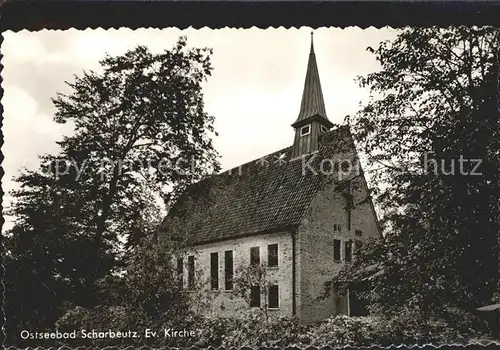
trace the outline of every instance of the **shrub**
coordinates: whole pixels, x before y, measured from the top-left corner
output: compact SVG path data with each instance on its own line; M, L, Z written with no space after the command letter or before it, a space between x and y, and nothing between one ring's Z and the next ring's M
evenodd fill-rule
M301 347L307 346L310 342L307 333L308 326L300 324L297 319L293 318L267 316L261 309L251 309L243 313L237 320L233 320L232 326L227 334L224 338L222 344L223 347L238 347L246 346L254 348L259 347L286 347L294 345Z

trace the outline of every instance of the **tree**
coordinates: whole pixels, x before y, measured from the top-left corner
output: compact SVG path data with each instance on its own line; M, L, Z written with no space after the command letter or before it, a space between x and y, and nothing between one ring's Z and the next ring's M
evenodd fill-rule
M384 312L397 313L402 306L409 304L427 314L441 314L453 307L471 311L491 299L498 288L499 279L498 266L500 221L500 209L497 202L500 197L500 127L496 102L498 98L497 88L499 31L493 28L470 28L460 27L447 29L433 28L413 28L403 30L393 42L382 42L376 50L369 48L381 64L382 70L359 79L361 85L369 87L374 98L350 121L354 137L367 156L373 181L379 184L378 200L384 212L385 239L372 245L359 260L355 268L348 268L337 279L337 283L370 282L365 296L374 305L379 305Z
M75 346L79 345L110 346L149 344L161 344L164 340L163 331L174 325L178 326L183 325L194 316L191 310L192 291L184 288L177 282L176 257L182 254L182 248L174 241L166 241L165 237L160 238L155 234L145 238L138 247L126 256L123 275L108 275L98 283L102 298L98 305L90 308L76 307L69 310L56 322L59 330L68 332L75 329L120 330L142 330L148 328L163 336L158 339L118 339L114 338L98 339L91 343L87 339L79 340L64 340L59 345Z
M267 268L261 264L252 264L248 265L239 265L235 271L234 281L233 279L234 286L233 293L235 297L242 298L249 306L252 298L252 288L258 287L259 299L264 301L260 303L259 307L267 318L268 302L267 298L269 294L269 291L272 286L277 284L272 278L268 272Z
M68 85L74 90L70 95L58 94L53 101L57 109L54 119L57 123L73 123L75 132L58 143L61 149L60 154L41 156L41 167L35 171L24 171L17 179L22 189L13 193L15 201L10 213L17 218L14 227L7 237L6 275L15 277L8 281L7 318L12 320L17 309L25 311L11 326L6 332L16 338L18 329L34 330L53 326L53 319L61 312L53 312L44 320L38 315L48 308L55 310L67 301L77 305L91 307L99 302L97 281L122 268L124 248L131 250L155 229L155 218L159 215L158 201L163 200L168 206L188 184L219 168L211 137L216 134L213 127L213 118L204 111L202 84L211 73L210 49L186 49L186 38L180 38L173 49L155 55L141 45L119 57L107 57L101 61L102 73L85 72ZM31 280L32 290L46 290L51 299L41 299L35 306L26 294L15 294L31 276L40 276ZM19 273L26 265L31 268Z

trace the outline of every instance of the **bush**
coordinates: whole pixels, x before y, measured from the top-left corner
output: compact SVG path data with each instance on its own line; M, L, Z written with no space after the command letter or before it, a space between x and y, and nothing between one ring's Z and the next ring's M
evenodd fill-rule
M301 325L296 318L266 316L262 310L258 309L251 309L243 313L237 320L233 320L231 330L226 329L226 335L223 340L222 346L227 348L232 347L239 347L246 346L254 348L259 347L286 347L294 345L301 347L309 346L310 340L307 335L307 330L309 326Z
M187 348L192 347L205 348L209 347L240 348L244 346L253 348L266 347L287 347L294 346L305 348L312 346L320 348L325 346L336 347L361 347L365 346L416 345L467 344L472 338L481 338L481 334L466 327L465 318L461 318L462 322L460 327L452 326L443 319L425 317L414 310L404 309L396 316L374 317L376 316L360 317L335 316L316 324L301 324L296 318L268 316L260 309L245 310L236 318L228 318L210 314L205 316L193 315L176 318L166 315L159 320L151 318L135 309L128 309L121 307L100 307L92 310L77 308L65 314L58 323L60 331L79 329L95 329L100 331L113 330L136 330L141 333L147 328L157 331L161 336L147 340L142 337L138 339L100 339L93 341L87 339L67 344L73 347L77 345L98 346L140 345L182 347ZM163 337L163 330L169 328L195 330L195 337L179 338Z

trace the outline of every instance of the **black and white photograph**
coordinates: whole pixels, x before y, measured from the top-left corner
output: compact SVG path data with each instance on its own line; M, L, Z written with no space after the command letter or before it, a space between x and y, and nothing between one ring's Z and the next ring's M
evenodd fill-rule
M499 344L500 338L500 29L489 26L347 28L302 26L295 28L166 28L11 31L2 32L3 180L3 212L5 345L19 348L138 346L187 348L344 347Z

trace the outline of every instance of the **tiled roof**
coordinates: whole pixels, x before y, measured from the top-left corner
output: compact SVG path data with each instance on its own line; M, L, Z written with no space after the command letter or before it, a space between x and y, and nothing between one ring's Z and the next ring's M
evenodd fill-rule
M324 177L320 174L315 174L303 166L307 160L298 159L290 161L291 147L289 147L220 174L214 175L198 183L189 186L170 211L160 229L162 231L169 231L169 219L178 218L189 236L190 242L194 244L240 236L267 232L290 228L299 224L314 196L322 186ZM353 144L347 127L342 127L322 135L319 151L309 164L314 164L313 169L319 169L319 161L325 157L334 158L339 152L339 145L347 145L352 150Z

